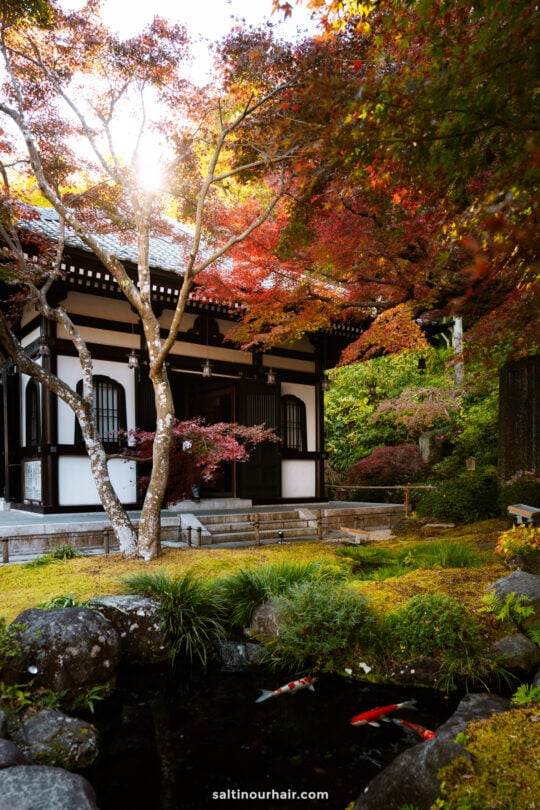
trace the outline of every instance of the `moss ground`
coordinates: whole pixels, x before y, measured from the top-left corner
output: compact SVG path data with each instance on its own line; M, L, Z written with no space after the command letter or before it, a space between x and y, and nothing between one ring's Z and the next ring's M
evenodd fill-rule
M449 810L456 808L463 810L473 810L477 808L515 810L529 810L540 807L540 709L537 705L495 715L488 719L472 722L467 726L465 746L472 756L472 760L458 759L440 773L443 783L443 799L435 806Z
M0 615L11 621L23 610L55 597L68 594L83 599L122 592L122 578L135 573L161 570L173 575L191 569L206 578L213 578L245 568L284 560L297 561L319 560L344 566L347 562L336 554L339 543L322 541L244 548L164 549L161 558L147 563L136 560L126 560L118 554L82 557L28 569L23 564L11 564L0 567ZM508 573L508 569L496 558L489 555L481 567L460 569L416 569L402 576L379 582L355 580L355 586L376 603L381 610L390 610L418 593L442 593L453 596L476 611L480 605L480 599L487 585ZM469 543L484 551L492 551L505 526L502 521L484 521L437 534L436 540ZM393 540L377 542L389 549L401 549L418 542L431 542L412 522Z

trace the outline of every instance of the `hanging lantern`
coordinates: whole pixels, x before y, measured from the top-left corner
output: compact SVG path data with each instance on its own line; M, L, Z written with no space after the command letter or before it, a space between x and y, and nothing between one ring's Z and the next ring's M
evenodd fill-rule
M208 378L212 377L212 366L209 360L207 358L202 368L202 375L204 378Z
M130 369L134 369L138 368L139 364L139 360L137 352L135 350L131 350L129 353L128 358L128 368Z

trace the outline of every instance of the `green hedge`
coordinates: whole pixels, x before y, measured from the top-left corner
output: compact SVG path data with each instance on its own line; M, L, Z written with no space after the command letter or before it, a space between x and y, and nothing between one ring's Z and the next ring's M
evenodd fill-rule
M419 499L416 508L417 514L421 517L432 517L459 523L467 523L497 516L499 514L497 481L496 471L490 467L482 471L466 473L445 482L439 482L437 489L430 491Z

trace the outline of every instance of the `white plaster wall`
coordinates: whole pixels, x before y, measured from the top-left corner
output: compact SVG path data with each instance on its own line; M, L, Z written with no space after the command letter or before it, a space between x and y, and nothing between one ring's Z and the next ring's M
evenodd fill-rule
M59 502L62 506L85 505L96 505L100 503L97 491L91 473L89 459L85 457L72 456L59 458ZM136 499L136 465L132 462L124 462L116 459L109 462L109 473L112 484L119 498L122 503L134 503Z
M30 332L26 335L24 337L21 342L24 347L28 346L34 341L40 339L40 331L39 327Z
M309 460L282 460L282 498L310 498L316 496L316 462Z
M125 347L126 351L126 360L130 348L139 349L139 337L134 333L115 332L107 329L102 329L87 327L79 327L79 331L83 338L88 343L94 343L102 345L121 347ZM60 326L58 330L58 337L62 339L70 339L66 330Z
M314 452L317 450L316 443L316 390L314 386L288 383L282 383L281 388L281 395L293 395L305 402L306 410L307 452Z
M95 374L105 375L120 383L125 388L127 429L135 428L135 371L128 368L126 364L109 361L94 361L93 370ZM72 410L62 400L58 398L58 444L74 444L75 416ZM76 382L82 378L81 366L77 358L59 356L58 361L58 375L75 390Z
M86 315L92 313L101 318L108 318L114 321L136 324L138 319L132 311L128 302L104 296L90 296L86 293L70 291L63 305L68 312Z

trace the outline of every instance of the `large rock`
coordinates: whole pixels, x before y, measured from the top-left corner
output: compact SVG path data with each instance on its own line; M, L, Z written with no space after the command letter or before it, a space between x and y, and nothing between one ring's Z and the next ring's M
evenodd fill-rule
M134 595L120 595L98 598L92 602L95 606L117 631L120 637L122 659L130 663L153 663L163 661L170 657L171 648L164 633L160 628L160 621L158 615L159 602L151 598Z
M0 771L0 810L99 810L93 788L85 778L59 768L44 766L21 765Z
M258 644L233 641L223 641L218 643L218 649L223 669L229 671L239 671L261 663L266 653L264 647Z
M498 663L506 669L519 674L526 674L533 673L540 664L540 649L530 640L522 634L519 633L504 637L493 644L488 652L489 656L496 659Z
M514 593L518 596L522 595L529 599L534 611L532 616L520 622L520 628L526 631L535 627L540 627L540 576L530 573L522 571L515 571L511 574L498 580L492 585L489 586L488 590L493 590L497 598L503 604L510 593Z
M454 741L457 734L464 731L469 721L489 717L495 713L506 711L510 706L510 702L504 698L488 695L469 695L462 700L453 716L442 726L438 729L436 738L416 745L404 751L386 768L371 781L353 806L355 810L398 810L408 804L422 808L430 808L440 795L440 782L437 775L439 770L447 765L454 759L461 756L471 759L464 747Z
M441 726L437 730L436 740L454 740L457 734L464 732L470 721L484 719L511 709L511 700L499 696L480 693L472 693L467 695L462 699L453 715Z
M456 742L429 740L404 751L386 768L369 783L364 792L357 800L352 810L400 810L405 804L420 808L430 808L440 794L440 783L436 773L456 758L462 756L470 757L464 748Z
M22 752L13 741L5 739L0 739L0 770L11 767L27 763L27 759Z
M81 694L93 686L100 685L112 687L119 659L120 641L117 632L107 620L89 608L66 608L47 610L34 608L25 611L18 616L14 623L26 627L20 631L21 654L9 660L4 669L4 679L11 683L21 683L33 676L33 685L59 691L67 690L70 696Z
M251 628L251 634L255 637L265 638L279 635L279 619L275 603L271 600L270 600L255 608L252 615Z
M35 713L27 714L12 731L12 737L26 756L30 763L56 766L70 770L76 770L88 767L95 761L99 752L99 735L94 726L82 720L65 715L58 711L46 709Z

